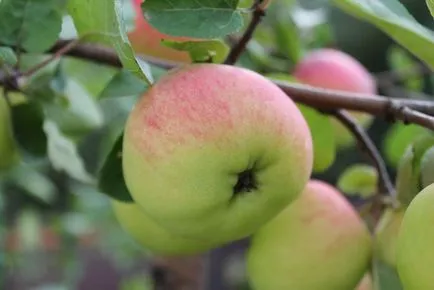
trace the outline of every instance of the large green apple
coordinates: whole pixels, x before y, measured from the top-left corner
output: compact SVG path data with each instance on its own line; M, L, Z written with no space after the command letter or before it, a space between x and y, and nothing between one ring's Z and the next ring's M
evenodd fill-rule
M214 64L193 64L172 71L163 77L146 92L130 114L125 130L123 148L123 170L126 184L134 199L148 215L172 232L196 239L215 239L223 243L245 237L251 234L282 210L301 193L311 174L313 159L311 134L302 115L294 103L272 82L255 72L233 66Z
M392 267L396 267L396 247L397 239L400 229L405 210L406 209L400 208L398 209L388 209L384 212L379 221L375 230L374 247L377 257L387 264Z
M5 170L9 168L17 161L18 157L18 151L17 153L15 142L13 138L11 119L9 107L3 94L0 94L0 171Z
M343 52L335 49L325 48L321 48L313 51L309 53L298 63L293 72L293 76L301 82L316 87L356 93L369 94L376 94L377 90L375 80L367 70L358 60ZM354 138L340 122L333 118L334 134L338 145L342 147L348 147L354 143ZM372 123L372 116L366 114L355 112L351 112L352 116L362 125L366 127Z
M180 237L174 234L162 227L146 215L140 207L134 203L126 203L115 200L112 200L112 204L113 210L118 221L122 228L141 246L155 254L171 256L191 255L203 252L212 249L215 245L211 242L204 240L197 240Z
M348 201L333 187L321 181L313 180L308 183L300 198L291 204L275 218L258 231L253 237L252 242L247 254L247 271L250 283L254 290L277 290L286 289L309 290L346 290L355 289L369 267L372 249L372 239L367 227Z
M434 263L434 206L434 184L431 184L422 190L412 201L408 207L404 215L398 237L397 244L397 270L405 290L429 290L434 289L434 277L433 273Z

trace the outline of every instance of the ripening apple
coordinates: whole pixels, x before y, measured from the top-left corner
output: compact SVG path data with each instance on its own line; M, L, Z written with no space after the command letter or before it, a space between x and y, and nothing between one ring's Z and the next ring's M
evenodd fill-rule
M405 210L401 208L395 209L390 208L385 210L378 223L375 230L374 247L376 255L379 259L387 264L392 267L396 267L396 247L397 239L400 229Z
M132 0L136 16L135 19L135 27L128 35L131 44L136 53L145 55L160 59L186 63L191 61L188 53L170 48L161 43L162 39L174 41L187 41L192 39L181 37L170 36L160 32L155 28L150 25L143 15L141 8L141 4L144 0Z
M301 82L311 86L356 93L371 94L376 94L377 90L375 80L363 65L351 56L339 50L327 48L322 48L309 53L297 64L292 75ZM351 145L354 141L353 137L341 123L332 118L334 126L336 141L339 146L344 147ZM366 114L355 112L351 112L352 116L362 125L366 127L372 123L372 117Z
M318 180L310 180L300 197L283 211L253 235L252 242L247 254L247 273L251 285L254 290L271 290L286 289L309 290L344 290L355 289L365 274L369 267L372 249L372 239L367 227L348 201L333 186Z
M9 107L4 96L0 93L0 171L6 170L12 166L16 162L18 158L18 154L13 137L11 118Z
M405 290L427 290L434 289L434 278L433 274L434 262L434 229L433 225L434 217L434 212L433 208L434 202L434 183L423 189L412 201L405 212L397 241L397 270L403 286Z
M134 200L156 221L172 232L196 239L212 238L223 243L243 238L251 234L300 195L312 172L312 140L306 121L292 100L272 82L254 71L228 65L212 64L192 64L173 70L159 80L143 95L129 116L125 129L123 147L123 172L127 186Z
M214 244L205 240L194 240L178 236L174 234L162 227L146 215L143 211L137 204L121 202L113 199L111 202L116 218L123 229L141 246L153 253L158 255L173 256L191 255L207 251L213 248Z

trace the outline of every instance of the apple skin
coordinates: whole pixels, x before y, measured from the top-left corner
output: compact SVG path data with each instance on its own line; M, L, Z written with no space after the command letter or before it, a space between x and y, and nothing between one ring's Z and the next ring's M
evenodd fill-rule
M433 248L434 242L434 230L433 226L434 214L433 208L434 200L434 184L431 184L418 193L407 208L403 218L397 241L397 270L403 286L405 290L423 290L434 289L434 278L432 270L434 266L434 252Z
M162 227L146 215L143 211L137 204L121 202L113 199L111 202L114 213L120 225L124 230L128 234L141 246L152 253L157 255L172 256L183 256L196 254L208 251L216 245L213 243L201 240L194 240L178 236L174 234Z
M11 117L9 107L4 96L0 93L0 172L6 170L10 168L17 162L18 158L18 154L13 136L11 124Z
M296 66L293 72L293 76L301 82L311 86L329 89L338 90L356 93L371 94L377 94L376 82L367 69L353 57L339 50L328 48L324 48L315 50L307 54ZM343 148L350 146L354 143L353 137L340 122L332 118L335 134L337 144ZM351 115L362 125L366 127L372 123L372 116L365 114L351 111Z
M406 210L401 208L396 210L394 209L386 209L382 215L379 221L375 230L374 247L376 253L376 257L390 266L394 268L396 267L396 247L397 239L400 229L405 211Z
M152 27L144 17L142 13L141 6L142 0L133 0L134 9L136 14L135 27L128 35L132 47L136 53L141 54L160 59L184 63L189 63L191 60L187 52L178 51L172 48L167 47L161 43L162 40L181 41L191 41L191 38L170 36L160 32L156 28Z
M275 218L253 235L252 242L247 254L247 273L251 285L254 290L271 290L286 289L309 290L342 290L355 289L365 274L369 267L372 254L372 239L367 227L348 201L333 186L318 180L312 180L307 185L302 195Z
M173 70L163 77L146 92L136 105L128 118L123 139L123 171L126 184L133 198L149 216L174 233L196 239L208 239L212 237L222 243L243 238L254 232L300 195L312 172L313 156L312 139L306 122L295 104L273 83L256 72L232 66L216 64L194 64Z

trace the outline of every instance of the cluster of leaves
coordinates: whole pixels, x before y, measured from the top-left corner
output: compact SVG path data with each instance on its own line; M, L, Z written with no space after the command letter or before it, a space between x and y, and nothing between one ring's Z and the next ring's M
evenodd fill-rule
M129 23L133 23L130 1L124 0L0 0L0 77L14 76L19 92L4 91L3 97L7 98L11 107L12 126L16 143L20 151L20 162L2 176L4 192L12 186L15 192L20 192L45 205L54 204L65 189L53 179L52 170L66 173L69 182L89 185L114 198L126 201L132 200L122 179L121 153L123 128L128 115L137 100L165 71L149 63L134 52L127 36ZM177 50L187 51L194 62L208 62L223 63L230 50L230 43L237 39L247 24L254 1L225 0L211 1L185 0L181 1L147 0L141 5L151 25L167 35L190 37L195 41L164 41L165 45ZM306 12L298 2L290 0L274 1L267 14L237 64L259 72L269 77L291 81L289 72L308 50L333 44L333 35L328 25L324 7L317 10L308 24L300 20L299 15ZM333 0L331 4L346 13L371 24L386 34L428 66L434 67L434 34L416 21L399 1ZM395 124L384 143L384 153L391 165L398 170L396 186L401 201L408 202L424 185L434 182L429 174L434 156L433 142L430 133L420 127ZM118 68L66 56L60 56L53 59L47 54L58 41L71 39L106 46L116 51L124 68ZM313 109L300 105L312 131L315 147L325 159L316 166L318 173L326 170L333 164L338 148L333 136L331 121ZM378 177L372 167L356 164L341 175L338 185L344 192L367 198L375 194ZM404 71L418 64L404 49L393 46L388 54L391 71ZM421 91L424 85L422 74L415 74L402 84L407 90ZM428 7L433 11L433 1L426 0ZM38 67L46 59L51 60L46 66Z

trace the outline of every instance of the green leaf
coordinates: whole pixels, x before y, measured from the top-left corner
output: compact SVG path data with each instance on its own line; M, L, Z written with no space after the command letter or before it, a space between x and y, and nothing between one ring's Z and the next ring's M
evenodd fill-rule
M397 171L396 186L398 198L404 206L407 206L422 189L421 174L421 165L425 152L434 145L434 136L429 135L418 138L413 144L411 144L407 149L399 164Z
M417 22L399 1L395 0L382 1L362 0L334 0L333 3L342 10L358 18L374 25L392 38L401 45L432 67L434 67L434 55L432 52L434 49L434 33Z
M76 145L70 140L62 134L57 125L52 120L45 120L43 127L48 139L48 156L54 168L57 170L66 172L70 177L86 183L92 183L93 181L92 177L87 173L82 159L78 152Z
M317 173L322 172L326 170L334 163L336 155L336 145L334 137L330 132L334 131L331 123L328 117L320 113L314 109L300 104L297 105L304 117L310 129L313 141L314 157L313 171Z
M14 51L9 47L0 46L0 66L4 64L6 64L12 66L16 64L17 62L17 57Z
M388 60L390 68L398 74L402 71L413 69L418 66L417 62L412 58L410 56L406 51L401 48L397 46L393 46L388 52ZM423 76L422 72L410 75L405 79L405 87L413 91L422 91L424 84Z
M62 60L63 67L63 71L66 76L72 78L88 91L92 98L96 99L97 97L104 89L113 76L117 74L119 70L110 66L95 63L88 61L75 58L64 57Z
M115 199L120 201L129 202L134 202L129 192L124 179L122 167L122 151L123 135L121 135L116 142L110 153L107 158L102 168L98 184L99 188L102 192Z
M62 20L62 15L64 11L66 2L65 0L41 0L37 1L31 0L2 0L0 3L0 41L2 44L19 46L30 52L41 52L45 51L55 43L61 30Z
M434 17L434 0L426 0L426 3L432 16Z
M46 117L56 122L61 130L68 135L74 136L84 134L92 130L99 128L103 125L103 118L102 113L96 102L88 92L78 82L73 79L67 79L63 92L57 94L57 98L66 99L66 105L58 102L48 102L44 103L44 108Z
M395 123L389 130L384 140L383 147L383 151L387 160L394 166L397 166L399 162L407 147L416 140L419 136L423 136L428 134L428 130L420 126L412 124L407 125L400 123Z
M122 2L119 0L68 0L68 10L73 20L79 35L93 42L98 42L109 46L115 49L124 67L132 72L151 85L152 76L148 75L148 68L145 62L136 57L130 43L126 32L126 28L122 19Z
M17 187L24 191L28 194L47 204L51 204L53 202L56 195L56 188L50 180L46 176L41 173L35 168L26 164L21 163L21 164L13 168L11 172L8 175L8 182L12 182Z
M163 44L169 47L173 48L177 50L189 52L190 57L193 62L209 62L211 59L213 63L221 63L224 61L230 50L227 44L220 40L198 41L188 41L182 42L166 40L163 40Z
M30 102L17 105L12 107L12 120L14 137L20 149L29 154L37 156L45 156L46 152L47 140L46 136L42 128L44 118L43 111L40 105L36 103Z
M401 159L397 168L396 187L398 198L403 205L407 206L417 194L419 191L419 181L417 171L413 166L413 163L415 159L414 154L414 149L413 145L410 145Z
M130 72L126 70L121 70L120 72L113 76L107 85L101 93L99 97L100 100L107 98L114 98L135 95L139 95L143 93L148 88L147 84Z
M205 39L219 38L239 31L243 26L243 19L241 14L237 9L239 0L180 0L176 1L166 0L146 0L142 5L142 9L146 12L145 16L151 25L163 33L174 36L182 36L196 38L207 38Z
M337 185L339 189L349 195L359 195L365 198L370 197L376 194L377 190L378 174L375 168L371 166L364 164L356 164L346 169L339 179Z
M374 258L373 265L373 274L374 286L376 290L403 290L403 287L400 281L397 271L390 266L378 259Z
M289 58L293 63L297 63L302 55L303 49L303 45L300 36L299 30L297 26L291 18L290 13L286 10L284 5L277 15L278 19L275 20L273 24L274 32L276 43L280 52L285 56Z
M434 183L434 147L431 147L424 155L421 161L421 176L422 188L424 188L433 183Z

